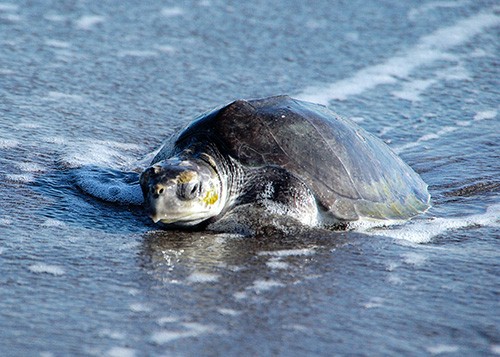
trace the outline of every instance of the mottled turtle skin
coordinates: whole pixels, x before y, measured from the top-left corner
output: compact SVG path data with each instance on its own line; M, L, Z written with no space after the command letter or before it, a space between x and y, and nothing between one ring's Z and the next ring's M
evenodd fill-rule
M424 181L383 142L351 121L337 115L324 106L294 99L287 96L278 96L261 99L251 100L238 100L199 117L161 149L152 162L152 168L147 169L141 177L141 184L147 206L155 205L150 193L154 185L161 180L155 172L175 166L180 162L194 161L208 164L220 182L219 200L224 200L211 216L177 224L190 225L216 221L239 205L275 201L282 207L291 208L280 211L284 214L293 213L299 221L312 225L327 225L364 219L375 220L406 220L428 209L430 197ZM311 215L306 219L301 221L301 215ZM158 219L170 223L176 223L169 220Z

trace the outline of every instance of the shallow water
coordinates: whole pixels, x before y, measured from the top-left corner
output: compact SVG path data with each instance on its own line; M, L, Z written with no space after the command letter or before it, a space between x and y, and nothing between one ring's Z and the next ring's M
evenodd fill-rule
M492 1L434 1L367 4L358 0L335 5L325 0L314 4L281 2L234 4L210 0L175 3L125 1L105 4L83 1L0 3L0 176L0 326L0 354L8 356L106 355L110 356L175 355L493 355L500 354L499 273L500 198L499 45L500 8ZM282 93L323 103L384 139L426 180L433 198L433 209L413 222L387 228L361 228L352 232L308 231L300 234L247 237L225 234L168 232L156 228L136 206L106 203L84 194L76 184L103 191L92 179L92 168L133 171L173 132L202 112L237 98L260 97ZM119 201L138 194L116 186L111 193Z

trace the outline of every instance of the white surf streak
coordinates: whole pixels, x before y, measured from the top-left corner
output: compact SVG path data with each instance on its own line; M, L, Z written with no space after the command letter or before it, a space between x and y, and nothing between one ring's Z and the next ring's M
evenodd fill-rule
M430 242L433 238L450 230L459 229L474 226L487 226L500 227L500 202L487 208L486 212L481 214L477 214L459 217L441 218L435 218L431 220L418 220L407 222L400 226L391 227L386 230L367 231L378 235L385 236L408 241L414 243L425 243Z
M105 21L105 17L97 15L85 15L76 20L75 25L76 28L82 30L90 30L97 25L104 22Z
M50 274L56 276L60 276L65 274L65 272L63 268L59 266L54 265L50 265L42 263L38 263L40 264L34 264L29 266L28 268L31 272L39 274Z
M417 8L412 9L408 12L407 16L410 21L415 21L419 17L429 12L434 11L439 8L453 8L460 7L466 5L469 1L460 1L454 0L452 1L437 1L428 3L421 6Z
M357 95L383 84L393 84L402 79L407 79L414 70L420 67L431 64L439 60L454 60L456 56L446 52L473 39L477 35L489 28L500 24L500 16L495 14L496 7L461 20L451 26L441 28L428 35L421 37L417 44L406 51L388 59L383 63L363 68L350 77L329 84L305 88L302 93L296 95L296 98L326 105L331 100L345 100L349 97Z
M192 322L190 323L181 323L181 329L177 330L164 330L158 331L153 333L151 337L151 341L156 344L161 345L166 344L179 339L187 338L196 337L200 336L204 334L219 333L224 332L219 328L214 325L205 325L197 323Z

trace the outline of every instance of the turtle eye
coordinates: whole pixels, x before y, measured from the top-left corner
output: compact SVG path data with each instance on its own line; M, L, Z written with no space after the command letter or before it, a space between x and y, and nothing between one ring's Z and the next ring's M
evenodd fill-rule
M198 181L190 181L192 182L182 183L178 184L177 189L177 195L179 199L184 200L191 200L199 196L201 185Z

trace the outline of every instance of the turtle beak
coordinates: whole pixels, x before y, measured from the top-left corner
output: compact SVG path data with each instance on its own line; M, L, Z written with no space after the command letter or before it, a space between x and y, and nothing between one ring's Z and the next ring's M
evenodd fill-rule
M162 218L161 215L160 215L156 213L155 214L151 214L150 217L153 221L155 223L159 222L161 219Z

